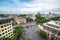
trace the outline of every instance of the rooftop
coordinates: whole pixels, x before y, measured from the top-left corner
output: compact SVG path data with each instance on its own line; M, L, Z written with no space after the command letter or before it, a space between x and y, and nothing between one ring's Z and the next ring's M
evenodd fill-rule
M5 24L6 23L11 22L11 18L6 18L8 19L0 19L0 24Z
M47 22L47 24L55 25L56 26L60 26L60 21L49 21L51 22Z

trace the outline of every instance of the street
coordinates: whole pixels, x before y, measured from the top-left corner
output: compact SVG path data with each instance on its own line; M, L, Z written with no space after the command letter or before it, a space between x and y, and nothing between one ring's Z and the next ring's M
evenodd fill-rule
M32 22L30 23L23 24L17 25L13 25L13 29L14 28L17 26L24 26L22 27L27 26L32 26L36 25L36 22Z
M38 28L36 22L34 22L30 23L24 24L13 26L15 28L17 26L25 26L23 27L28 26L30 28L24 28L23 30L23 34L22 35L24 39L25 40L30 40L28 39L33 40L45 40L41 37L40 36L38 30Z

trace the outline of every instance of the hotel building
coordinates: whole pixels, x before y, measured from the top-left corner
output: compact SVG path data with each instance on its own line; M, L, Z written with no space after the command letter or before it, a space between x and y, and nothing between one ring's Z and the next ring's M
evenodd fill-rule
M60 21L52 21L45 23L41 26L42 25L38 25L40 31L41 30L45 30L43 31L47 32L47 34L48 40L60 40Z
M11 38L13 34L12 23L11 19L9 18L5 19L0 19L0 39L5 38Z

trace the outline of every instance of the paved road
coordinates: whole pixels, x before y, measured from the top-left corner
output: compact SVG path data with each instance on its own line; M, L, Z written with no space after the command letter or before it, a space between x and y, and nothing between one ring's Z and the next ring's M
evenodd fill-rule
M24 31L23 36L25 39L26 40L29 38L32 40L45 40L39 36L37 24L34 22L34 24L33 22L31 26L28 27L30 28L24 28Z
M23 24L19 25L14 25L13 28L15 28L17 26L29 26L29 28L24 28L24 31L22 37L23 35L24 40L28 40L28 38L32 40L45 40L39 36L38 29L36 22L32 22L32 23Z
M24 24L17 25L13 25L13 29L14 28L17 26L33 26L37 23L36 22L33 22Z

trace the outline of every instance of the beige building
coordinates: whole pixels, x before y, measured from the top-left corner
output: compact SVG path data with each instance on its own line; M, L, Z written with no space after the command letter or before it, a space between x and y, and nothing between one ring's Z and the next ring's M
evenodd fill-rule
M43 30L48 33L47 34L47 35L49 39L47 40L60 40L60 21L49 21L51 22L44 23L43 26L39 25L38 24L39 30Z
M3 38L8 38L6 37L11 38L13 34L12 24L12 21L8 18L9 19L0 19L0 39Z
M26 19L24 18L16 18L14 19L17 24L25 24L26 23Z

